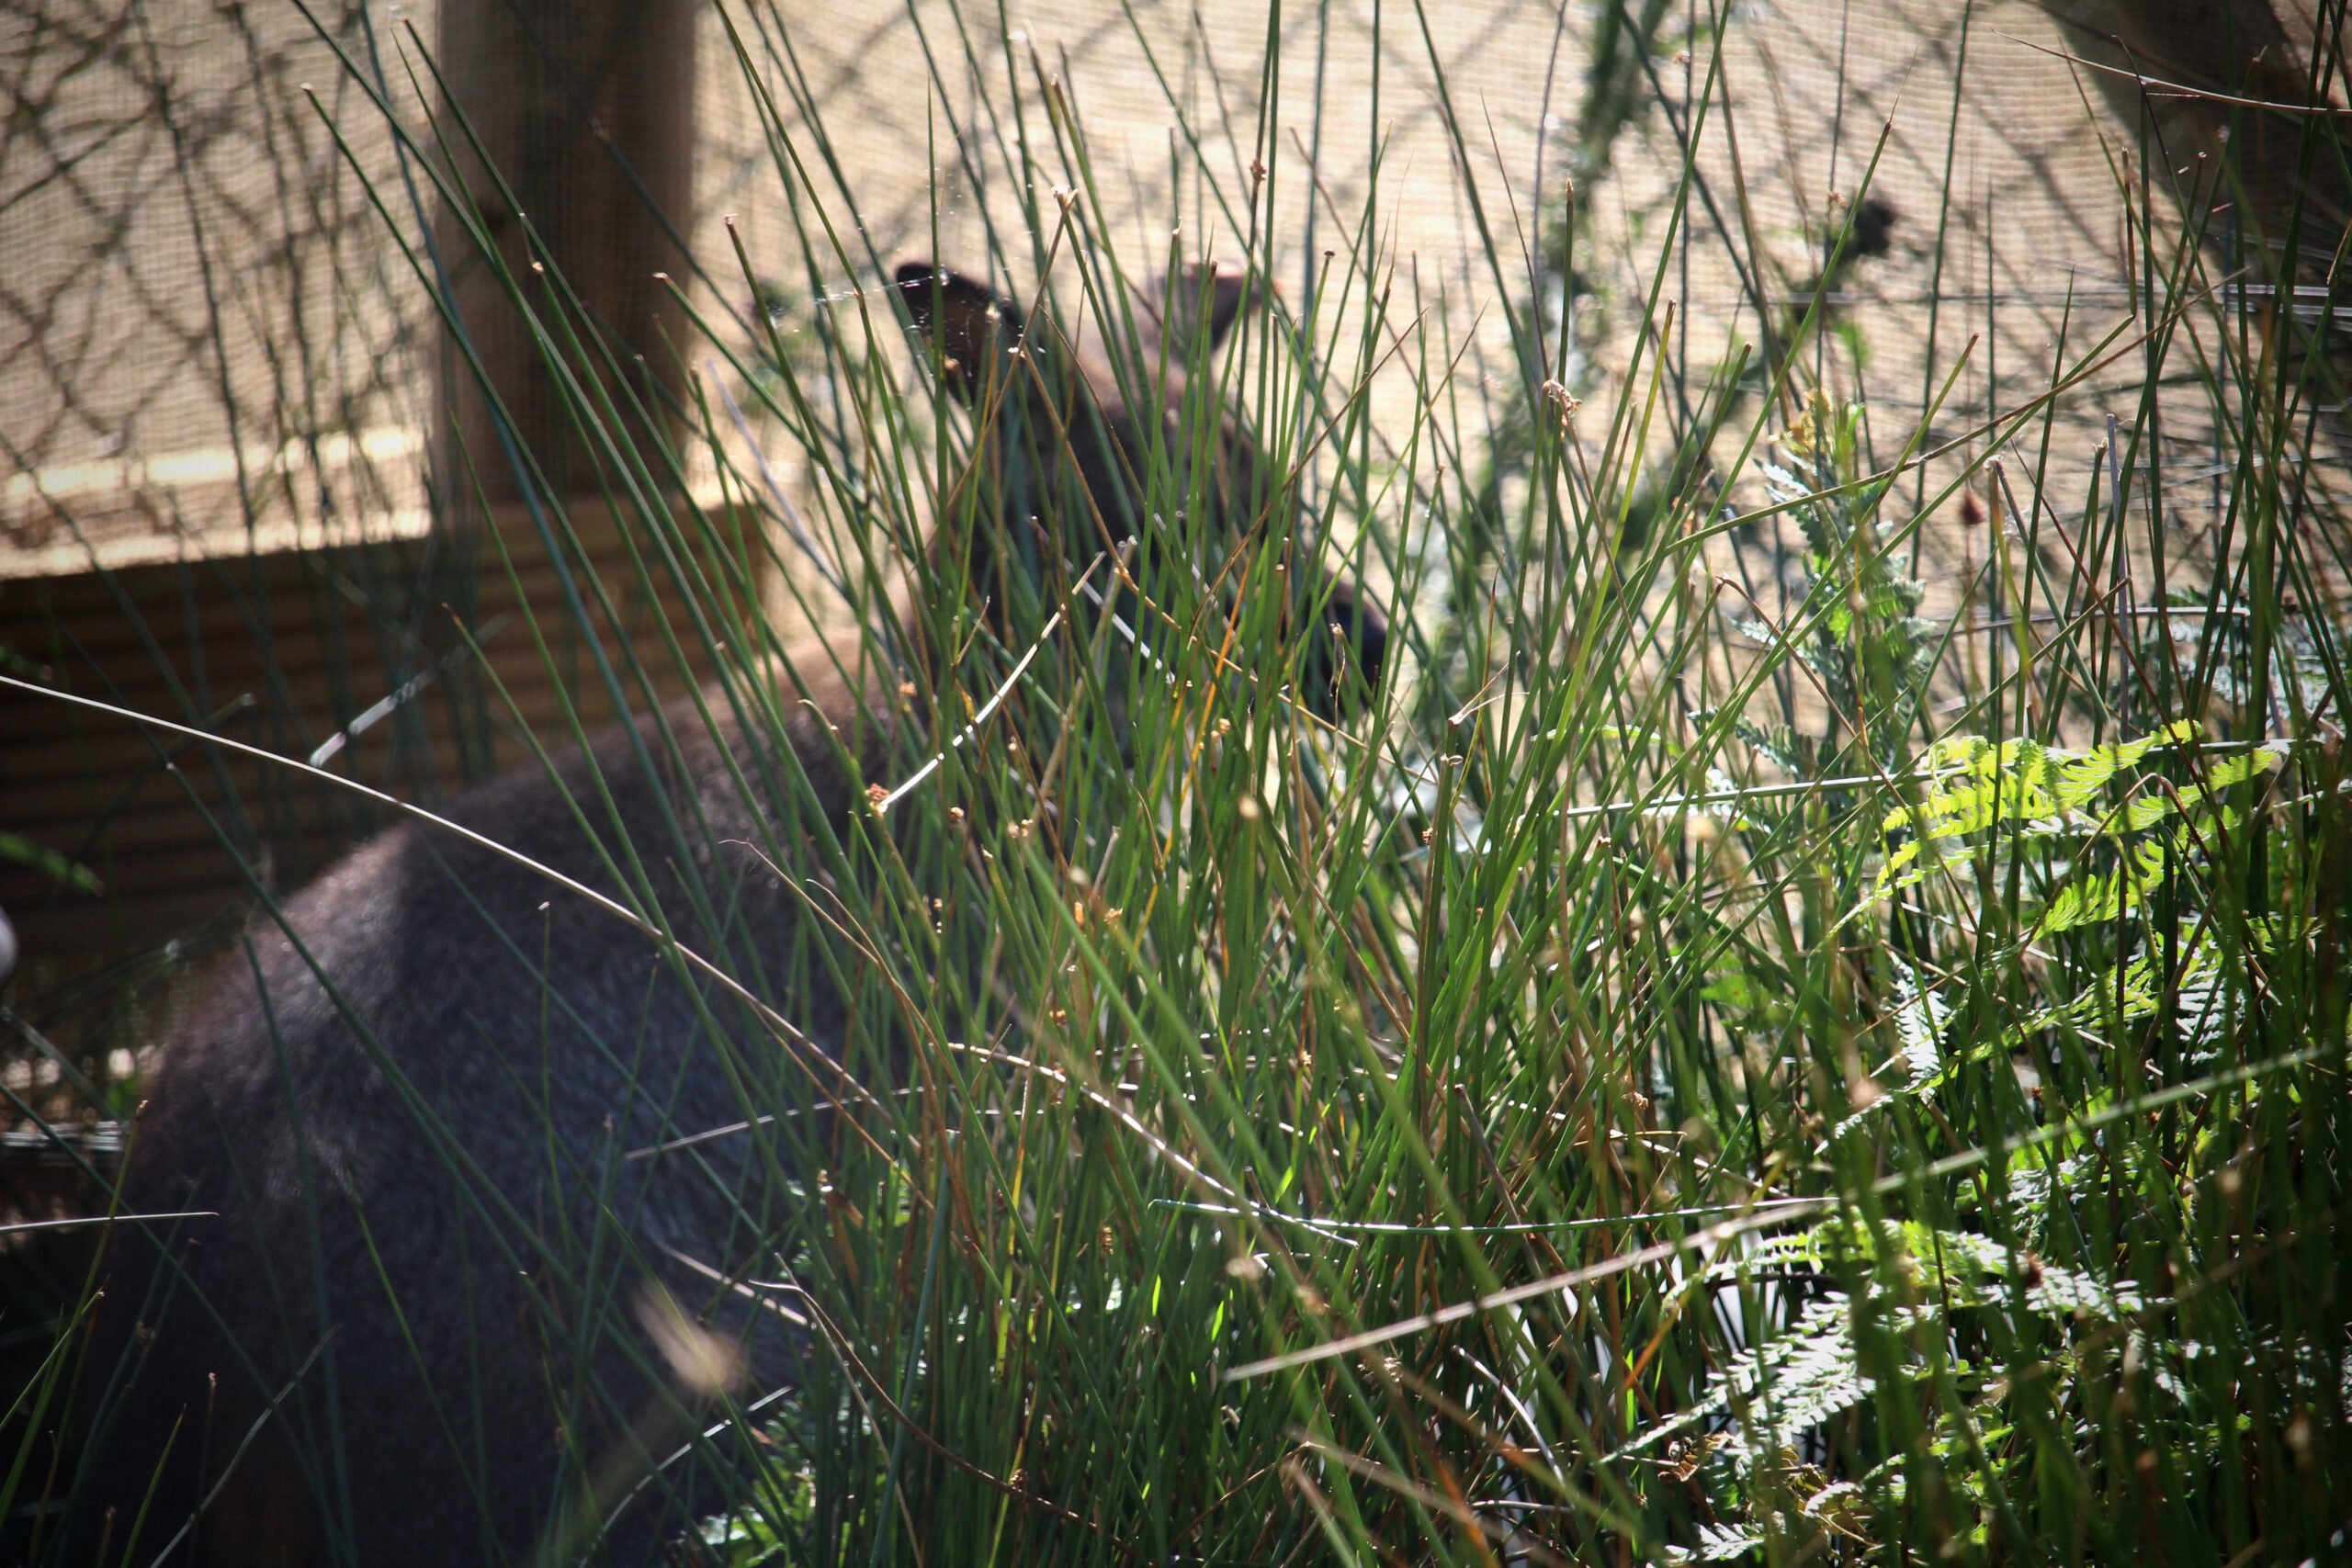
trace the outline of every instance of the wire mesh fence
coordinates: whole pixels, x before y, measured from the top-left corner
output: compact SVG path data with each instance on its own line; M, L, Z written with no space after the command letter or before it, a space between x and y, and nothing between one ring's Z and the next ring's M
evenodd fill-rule
M132 0L45 0L0 16L10 111L0 139L0 422L12 469L0 529L8 577L424 528L435 321L386 223L422 235L433 197L414 148L403 156L368 90L390 101L424 146L418 54L436 39L435 6L157 6ZM754 268L792 259L808 196L777 181L771 133L822 152L815 188L843 244L823 308L873 281L872 263L931 247L974 265L1022 199L976 96L1053 80L1067 93L1120 242L1159 252L1175 226L1195 245L1251 244L1238 200L1265 172L1275 276L1303 309L1326 246L1372 243L1464 321L1489 316L1527 280L1486 276L1474 262L1465 191L1482 192L1485 220L1532 232L1544 198L1525 178L1545 137L1568 169L1593 21L1526 0L1419 17L1360 6L1291 8L1272 36L1258 7L1069 5L1034 10L1010 51L983 44L953 6L709 8L698 22L694 210L674 216L708 291L748 328L755 285L741 277L722 221L736 215ZM2122 285L2120 194L2138 143L2088 93L2060 26L2024 3L1961 7L1809 1L1735 13L1715 134L1701 140L1714 199L1693 213L1668 280L1693 339L1754 333L1758 306L1801 296L1841 209L1867 177L1895 220L1855 297L1882 386L1916 378L1921 399L1977 337L1956 414L2030 387L2064 316L2113 308ZM1605 239L1579 265L1636 288L1653 258L1637 254L1679 174L1677 137L1704 99L1704 64L1685 54L1647 62L1657 104L1595 171ZM1735 224L1782 260L1779 276L1744 279L1724 265ZM1350 232L1377 175L1384 231ZM771 128L743 73L747 63L786 116ZM1260 69L1268 51L1315 66L1272 81ZM1040 152L1055 133L1042 107L1025 129ZM365 198L367 185L401 198L387 214Z
M1364 308L1317 297L1332 276L1374 276L1425 343L1396 341L1363 394L1387 450L1408 441L1431 352L1459 400L1513 397L1512 321L1547 313L1577 346L1587 400L1615 395L1653 288L1675 311L1669 414L1651 434L1663 455L1690 420L1702 367L1785 334L1819 292L1836 324L1809 348L1805 377L1871 398L1905 422L1940 399L1929 437L1971 462L1984 417L2051 391L2052 367L2128 321L2126 197L2144 143L2068 57L2083 39L2026 0L1951 8L1914 0L1798 0L1712 14L1689 2L1598 11L1520 1L1408 10L1361 3L1265 9L1235 4L1035 6L1010 35L954 4L707 6L694 16L692 199L662 219L684 243L688 295L755 362L771 324L786 346L848 329L866 290L900 257L926 254L1027 288L1087 243L1134 255L1261 256L1293 319ZM0 644L59 684L298 756L366 730L337 762L401 795L431 797L516 755L497 706L451 662L430 540L453 478L435 442L447 359L433 301L435 6L158 6L147 0L20 0L0 15ZM175 780L172 756L120 725L14 694L0 721L25 738L0 780L0 829L94 874L104 898L20 862L0 866L0 905L29 912L35 958L135 954L209 917L229 930L255 887L290 890L380 820L365 803L258 771ZM1933 610L1950 611L1984 548L1964 499L1922 528ZM2052 452L2086 465L2128 364L2055 397ZM1769 599L1788 545L1767 533L1725 539L1722 560ZM2199 447L2211 432L2169 428L2168 474L2193 504ZM1585 215L1566 280L1546 248L1571 198ZM1831 243L1866 192L1876 210L1831 278ZM762 451L786 494L806 491L804 454ZM1612 68L1603 50L1619 22L1640 45ZM685 348L692 376L725 381L707 348ZM1682 219L1669 230L1690 141L1699 147ZM1051 187L1086 186L1070 228ZM520 635L481 612L488 643Z
M164 6L100 3L12 6L0 24L8 115L0 131L0 430L12 470L0 516L0 558L9 578L350 536L352 531L421 525L423 499L415 464L433 316L385 244L357 170L397 188L402 182L391 139L344 61L384 63L387 19L356 6L304 14L291 6Z

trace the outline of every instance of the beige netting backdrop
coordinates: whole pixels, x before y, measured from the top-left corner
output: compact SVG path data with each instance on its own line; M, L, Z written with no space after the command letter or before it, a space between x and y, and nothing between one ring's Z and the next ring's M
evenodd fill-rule
M0 572L15 576L118 563L294 540L418 528L434 318L349 161L356 159L413 242L433 195L345 62L370 74L421 132L409 31L435 38L433 6L324 6L313 23L290 5L197 6L124 0L16 0L0 26L0 430L11 472L0 514ZM1408 8L1288 6L1273 40L1261 6L1057 4L1023 8L1011 51L989 34L996 10L876 3L736 9L732 18L801 150L816 148L799 117L816 115L837 175L811 160L853 259L927 253L983 265L983 215L1014 220L996 124L973 106L1020 76L1033 145L1049 146L1036 74L1069 85L1123 253L1159 254L1171 218L1194 226L1193 247L1238 248L1231 217L1248 186L1269 41L1284 62L1271 138L1277 276L1296 295L1322 248L1350 245L1379 158L1378 243L1398 273L1495 346L1498 283L1480 259L1430 56L1436 54L1487 217L1511 249L1526 224L1543 117L1565 134L1581 95L1589 11L1521 1L1430 8L1428 35ZM1780 258L1765 289L1783 293L1817 270L1825 223L1853 191L1891 119L1875 187L1898 214L1889 255L1853 276L1874 392L1899 415L1981 335L1944 431L2044 379L2070 288L2079 333L2121 309L2117 160L2129 144L2054 54L2071 40L2024 0L1964 8L1917 0L1805 0L1735 11L1724 79L1704 141L1715 209L1697 208L1668 282L1695 350L1756 332L1723 234ZM714 7L701 23L695 204L682 226L729 307L749 304L719 219L739 213L755 267L802 271L795 197L784 190L722 17ZM1586 260L1630 287L1650 265L1677 160L1674 127L1652 112L1623 140L1599 189L1603 243ZM1703 62L1658 58L1654 74L1680 117L1703 84ZM1226 213L1193 171L1216 176ZM830 293L872 280L844 270Z
M1530 293L1522 255L1556 219L1571 167L1590 218L1576 263L1595 338L1585 429L1599 432L1658 266L1692 391L1718 358L1787 325L1877 155L1871 195L1893 213L1883 253L1843 271L1830 298L1841 325L1810 357L1832 389L1869 393L1884 458L1955 366L1964 367L1929 435L1956 445L1942 471L1984 454L1969 432L2049 385L2064 332L2069 358L2128 320L2120 178L2134 177L2140 138L2062 55L2080 43L2030 0L1806 0L1734 7L1701 143L1704 189L1669 247L1667 219L1713 53L1701 6L1673 3L1637 96L1646 100L1596 168L1579 130L1600 7L1513 0L1414 8L1359 0L1284 6L1277 37L1260 5L1041 2L1000 37L993 5L786 2L698 12L692 197L677 214L698 306L746 352L764 307L790 343L840 323L893 261L925 254L1033 288L1040 257L1013 183L1023 137L1050 184L1077 177L1046 100L1068 96L1102 208L1100 241L1139 272L1168 253L1269 255L1287 310L1305 312L1324 267L1369 269L1388 289L1389 355L1370 390L1377 441L1397 447L1421 409L1415 377L1433 374L1467 430L1522 394L1505 319ZM0 49L0 655L49 667L62 684L300 756L367 714L376 727L334 765L426 799L519 754L500 705L445 679L430 702L384 703L440 660L420 552L342 547L427 536L440 326L419 275L435 269L424 47L441 32L434 5L5 0ZM370 806L282 771L190 770L219 819L204 821L150 740L117 721L0 692L0 827L96 871L106 902L0 856L0 901L60 953L135 953L247 897L237 858L285 892L379 824ZM2128 360L2068 392L2049 438L2052 468L2077 485L2137 374ZM1987 540L1949 504L1921 541L1931 613L1948 612ZM2211 519L2210 432L2172 423L2164 457L2172 517L2192 532ZM526 723L553 713L552 682L518 633L490 649L520 671ZM1724 539L1718 562L1770 594L1770 538ZM807 488L807 465L756 416L751 426L786 491ZM1250 193L1261 165L1272 193L1251 234ZM779 141L808 174L805 188L778 177ZM732 217L752 268L747 283L724 225Z
M291 5L240 6L44 0L0 13L0 448L10 469L0 502L0 577L87 569L93 549L107 565L245 548L249 526L266 547L372 528L420 525L417 464L431 316L325 123L339 123L360 165L405 198L390 139L335 49L410 92L391 46L401 7L322 6L326 38Z

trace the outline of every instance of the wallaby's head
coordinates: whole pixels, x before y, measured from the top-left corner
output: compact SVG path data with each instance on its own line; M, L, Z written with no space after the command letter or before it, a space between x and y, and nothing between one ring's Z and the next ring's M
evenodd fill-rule
M1350 691L1369 692L1385 660L1386 623L1369 598L1315 562L1312 538L1292 539L1299 514L1295 489L1261 459L1257 444L1216 397L1208 359L1260 297L1238 268L1192 266L1091 313L1106 319L1068 329L1051 317L1027 321L1019 304L979 282L926 261L899 265L895 281L943 389L972 411L982 460L947 499L936 549L941 562L960 562L999 630L1043 618L1006 613L1094 570L1088 586L1105 599L1115 593L1106 564L1134 540L1140 572L1178 569L1231 582L1234 553L1266 543L1290 584L1288 622L1306 621L1301 694L1313 710L1332 715Z

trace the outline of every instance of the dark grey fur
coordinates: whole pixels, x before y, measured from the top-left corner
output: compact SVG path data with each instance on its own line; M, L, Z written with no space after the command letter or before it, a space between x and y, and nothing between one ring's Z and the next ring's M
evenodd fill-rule
M824 1063L798 1062L738 998L684 971L627 921L464 839L413 822L390 829L294 898L222 965L151 1075L121 1195L128 1213L214 1210L219 1217L118 1235L91 1372L83 1526L93 1539L110 1506L116 1553L152 1480L161 1480L137 1561L147 1562L198 1510L204 1561L418 1564L523 1561L550 1540L582 1544L587 1478L637 1475L689 1429L691 1399L675 1391L632 1296L649 1280L745 1348L755 1388L788 1382L800 1346L785 1323L684 1262L761 1274L785 1156L767 1134L717 1139L647 1160L626 1152L740 1120L747 1105L813 1106ZM806 983L804 904L752 847L820 876L858 783L890 757L899 685L877 671L843 672L855 642L792 659L808 690L777 751L713 688L716 734L683 702L652 722L494 780L451 805L448 818L605 894L622 894L605 862L641 864L651 908L684 945L756 980L806 1039L838 1051L845 1013L830 984ZM1066 344L1049 354L1067 398L1015 381L984 466L1009 529L1056 517L1072 559L1138 525L1131 475L1149 448L1099 348ZM900 269L911 316L938 347L948 389L971 400L1020 332L1012 304L928 265ZM635 1562L692 1518L691 1464L662 1472L602 1550ZM1249 445L1228 425L1216 435L1219 507L1258 490ZM1379 618L1337 585L1357 668L1377 674ZM1015 586L978 527L934 547L966 550L978 592ZM1241 310L1238 287L1202 288L1212 341ZM1047 436L1056 423L1072 431L1075 473ZM1179 344L1199 315L1168 306Z

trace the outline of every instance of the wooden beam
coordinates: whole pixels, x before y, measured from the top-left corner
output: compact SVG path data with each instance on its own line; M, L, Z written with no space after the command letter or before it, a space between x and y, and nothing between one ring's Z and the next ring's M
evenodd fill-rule
M450 0L440 9L439 54L450 98L479 142L479 156L451 118L458 174L508 275L522 281L534 310L548 314L550 284L529 270L535 259L549 262L624 365L641 355L646 368L631 378L641 399L656 385L675 395L682 380L662 335L683 344L682 326L654 273L683 274L684 255L672 236L683 233L691 202L695 113L695 0ZM537 459L559 494L596 489L588 454L572 436L557 383L527 324L458 211L444 205L435 230L459 317L524 447ZM440 510L455 518L471 508L470 485L452 436L462 439L493 505L518 498L522 490L474 378L453 340L443 354L435 468Z

